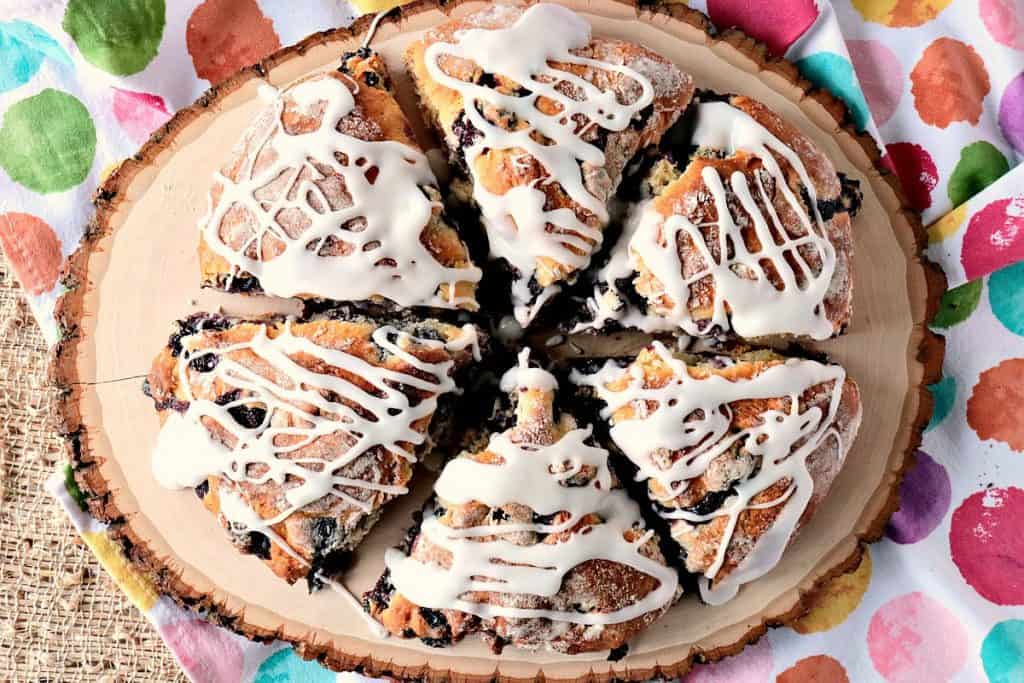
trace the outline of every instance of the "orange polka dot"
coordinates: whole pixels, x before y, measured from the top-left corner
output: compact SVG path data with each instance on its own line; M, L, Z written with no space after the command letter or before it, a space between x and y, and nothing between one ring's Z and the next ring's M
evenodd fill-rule
M967 422L981 439L993 439L1007 444L1015 451L1024 452L1024 358L1007 359L998 365L983 372L973 390L967 405Z
M845 669L837 660L826 655L817 655L802 659L777 677L776 683L849 683L849 678Z
M872 562L869 550L865 547L859 564L853 571L834 578L812 597L810 610L804 616L793 622L792 627L798 632L804 634L826 631L842 623L859 605L869 585L872 573Z
M51 290L56 284L63 261L61 250L61 242L52 228L38 217L28 214L11 212L0 215L0 243L14 271L25 290L33 295L39 295Z
M186 26L186 43L197 75L213 84L217 84L240 69L256 62L282 46L270 19L264 16L255 0L206 0L193 11Z
M990 90L990 81L982 59L971 46L950 38L939 38L931 43L911 72L912 92L916 109L924 122L944 129L953 122L962 121L978 124L983 108L983 100Z

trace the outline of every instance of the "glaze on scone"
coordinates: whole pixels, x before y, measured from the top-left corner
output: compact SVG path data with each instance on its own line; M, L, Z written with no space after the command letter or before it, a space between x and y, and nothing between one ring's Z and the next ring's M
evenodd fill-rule
M458 234L443 220L440 193L425 155L413 140L411 129L391 91L387 72L380 57L365 49L346 55L340 70L301 78L279 92L263 85L269 103L248 129L222 168L215 174L208 211L200 223L199 257L203 284L233 292L262 292L278 296L353 302L366 301L402 306L476 309L475 288L480 276Z
M600 415L609 421L609 438L636 468L637 481L646 481L648 495L668 523L686 569L701 576L701 595L707 603L718 604L733 598L740 585L760 577L775 566L800 527L811 517L843 465L861 420L859 389L840 366L802 359L785 358L766 350L739 356L704 359L675 355L656 341L625 367L610 361L596 373L573 372L572 381L593 391L605 405Z
M577 326L576 331L612 326L633 327L650 332L670 331L695 336L733 334L742 338L783 337L829 338L841 333L850 321L852 301L852 237L850 215L859 198L854 184L842 182L831 162L813 142L761 103L741 95L722 99L710 95L692 105L685 124L694 131L662 146L665 157L653 166L646 179L647 201L635 207L619 239L595 277L596 283L587 303L591 319Z
M387 551L385 574L364 599L372 616L394 635L419 638L433 646L446 645L478 631L498 650L506 643L529 649L546 648L563 654L616 649L663 614L679 595L677 574L665 564L654 532L645 530L637 506L621 488L608 465L608 452L593 443L590 428L581 428L569 414L555 412L555 377L528 364L528 349L520 355L520 364L503 377L501 389L513 393L517 422L512 429L492 436L489 445L480 452L465 452L445 466L435 487L436 500L426 508L408 549Z
M313 589L342 568L349 554L376 521L384 505L405 492L416 462L437 424L431 424L439 403L457 390L455 375L478 353L476 329L426 320L420 322L376 321L354 315L308 321L252 322L200 314L182 322L155 361L145 386L160 414L162 427L153 456L153 473L165 488L194 488L209 510L218 515L239 550L260 556L274 572L291 583L305 576Z
M612 39L592 38L588 22L561 6L540 4L526 8L499 4L434 28L407 48L406 60L426 116L443 137L452 158L470 176L472 201L479 207L492 258L505 261L512 271L511 297L517 320L526 327L549 298L588 265L592 253L600 246L608 219L607 202L612 198L627 162L643 147L655 143L686 107L693 93L692 79L664 58L639 45Z

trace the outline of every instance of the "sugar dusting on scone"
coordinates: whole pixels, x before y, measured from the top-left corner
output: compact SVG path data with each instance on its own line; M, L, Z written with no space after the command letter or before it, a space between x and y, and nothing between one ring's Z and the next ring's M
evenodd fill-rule
M522 351L519 365L504 376L501 389L514 395L517 422L511 430L493 435L484 451L463 453L444 468L435 486L436 500L427 507L409 548L387 551L385 575L364 599L370 613L394 635L419 638L433 646L447 645L472 632L481 632L498 651L506 642L520 647L570 653L619 649L633 636L663 614L679 595L677 572L666 565L654 532L645 529L637 506L620 487L608 463L608 452L593 443L590 428L581 428L570 415L555 410L556 379L545 371L528 365L529 350Z
M456 371L472 362L478 340L476 329L426 320L417 322L375 321L359 316L295 321L252 322L200 314L181 322L166 348L155 359L146 387L161 415L162 428L153 455L153 474L165 488L194 488L206 507L219 516L239 550L257 555L288 583L306 577L312 590L344 568L348 556L378 518L384 505L406 492L416 462L438 424L431 424L440 402L456 391Z
M692 79L667 60L642 46L618 40L592 37L587 21L559 5L537 4L526 9L498 4L435 28L407 49L406 59L427 117L442 135L454 161L462 166L472 181L471 197L481 212L492 258L504 261L512 272L511 298L517 320L526 327L548 299L589 264L591 255L601 244L609 219L608 204L619 184L624 167L642 147L655 143L686 107L693 93Z
M663 145L665 157L652 167L645 184L651 197L634 212L595 278L596 283L587 304L591 316L574 331L607 327L609 323L651 332L670 331L695 336L735 335L743 338L800 337L822 340L841 333L850 321L852 305L852 236L850 215L856 208L856 187L841 180L831 162L813 142L758 101L734 95L693 104L693 134L684 137L682 150Z
M806 359L785 358L766 350L737 358L719 357L702 360L675 355L657 341L624 367L611 361L594 374L574 372L572 381L593 391L605 405L601 416L610 422L609 438L636 468L637 481L647 481L648 495L669 525L687 570L701 576L701 594L706 603L719 604L732 598L740 586L769 572L779 561L786 547L822 501L840 470L860 424L861 408L858 388L840 366Z
M476 309L475 286L481 277L458 234L443 220L440 193L425 155L415 142L409 125L388 86L391 82L380 57L366 49L344 56L340 70L302 78L279 92L263 87L269 101L214 178L208 211L200 223L200 265L205 285L237 292L263 292L277 296L353 302L369 301L411 307Z

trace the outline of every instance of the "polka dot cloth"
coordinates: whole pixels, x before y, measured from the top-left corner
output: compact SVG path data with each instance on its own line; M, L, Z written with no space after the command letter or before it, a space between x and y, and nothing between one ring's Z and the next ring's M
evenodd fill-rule
M1024 4L1019 0L723 0L689 0L722 28L738 26L764 42L771 53L795 61L806 78L846 103L852 125L875 137L886 156L882 162L900 177L909 205L923 212L931 256L945 270L950 286L931 325L948 338L943 378L929 389L935 408L915 460L898 490L900 504L879 544L866 548L850 573L832 579L810 599L810 611L789 629L775 630L734 658L696 667L682 679L688 683L918 682L1024 682L1024 170ZM300 13L271 0L67 0L30 4L0 23L0 242L47 334L55 335L51 312L63 259L78 245L93 189L118 160L129 155L176 110L237 69L309 33L349 22L356 10L339 0L308 0ZM355 674L334 675L279 645L256 645L195 619L163 598L118 555L102 526L82 513L56 476L53 491L115 579L148 615L194 681L278 683L362 680Z

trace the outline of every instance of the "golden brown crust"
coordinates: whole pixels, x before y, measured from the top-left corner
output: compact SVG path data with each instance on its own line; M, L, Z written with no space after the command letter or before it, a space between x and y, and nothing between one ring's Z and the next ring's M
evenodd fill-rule
M823 302L826 317L836 335L844 331L851 318L853 293L852 270L853 241L850 212L844 209L843 188L832 163L810 139L761 103L748 97L734 95L727 100L731 106L746 113L796 153L808 174L820 207L832 213L823 216L826 236L836 251L834 272ZM759 174L771 199L772 208L792 240L807 235L807 228L772 180L762 175L763 161L743 149L726 156L721 150L702 149L680 170L678 176L657 193L652 202L653 209L666 218L679 214L702 229L703 241L715 261L721 260L717 209L701 176L703 169L711 167L724 179L741 172L752 187L756 187ZM637 292L649 300L654 311L670 311L676 304L656 276L639 259L639 269L634 281ZM690 285L688 307L693 320L699 323L712 319L716 294L713 277L709 274ZM708 268L703 255L688 234L682 233L677 241L683 277L691 278ZM726 183L730 212L741 229L747 249L753 253L762 249L753 225ZM803 182L790 164L780 154L772 154L785 174L793 194L807 201ZM822 271L822 254L813 248L801 248L800 253L815 276ZM763 262L768 278L777 289L785 287L774 263ZM755 193L755 201L765 215L769 215L760 196ZM803 271L793 269L799 278ZM804 209L812 216L812 207Z
M620 132L608 131L581 121L582 137L604 151L605 165L599 168L583 163L584 184L589 192L603 201L609 200L617 187L626 164L641 149L658 141L689 103L694 91L692 79L659 55L639 45L618 40L596 37L584 48L574 51L578 56L632 67L650 79L656 92L651 112L641 126L631 126ZM460 93L436 82L428 71L425 54L431 44L457 42L456 32L470 28L495 29L509 27L523 14L523 7L496 5L487 9L433 28L420 40L410 44L405 53L406 64L417 88L425 117L446 143L455 162L463 161L464 149L475 131L459 128L465 105ZM549 171L537 160L519 148L485 150L475 161L474 174L489 192L500 196L516 186L534 184L545 193L547 210L571 209L579 220L592 228L604 229L597 216L572 200L558 179L551 183ZM553 62L552 66L580 77L607 91L615 92L620 102L636 101L639 85L624 74L572 64ZM536 280L542 289L574 276L577 267L548 256L536 258ZM475 62L445 54L439 62L446 73L459 80L479 83L485 74ZM484 113L488 120L509 131L527 125L506 112L487 109ZM506 94L514 93L520 85L499 74L487 74L494 77L494 89ZM540 97L537 107L546 113L554 113L559 105ZM574 253L583 254L579 248L569 247ZM548 231L559 230L549 224Z
M353 96L355 107L338 121L337 130L357 139L374 142L395 141L421 152L409 123L389 87L390 77L382 59L375 53L345 55L341 69L300 78L282 90L285 104L280 116L281 131L277 132L276 104L269 104L247 129L220 170L231 182L239 182L244 172L252 176L276 160L272 145L276 136L306 134L319 129L323 116L323 108L317 116L308 116L289 95L295 87L306 82L332 79L342 83ZM432 213L418 238L440 265L452 268L465 268L472 265L468 250L456 231L444 220L440 195L436 187L423 187L434 202ZM219 240L236 252L244 250L248 257L270 262L285 250L285 243L272 235L265 235L254 246L252 216L236 206L224 214L217 229ZM244 270L240 271L210 246L204 230L201 234L198 253L202 283L206 286L242 293L256 293L264 290L259 278ZM317 186L333 211L353 204L343 177L328 166L313 162L291 183L312 182ZM344 240L350 226L346 223L338 226L337 236L329 239L318 248L318 254L325 259L338 259L339 273L344 269L344 258L353 252L352 244ZM475 282L459 281L453 286L446 282L437 289L442 298L459 300L461 309L476 310ZM276 219L281 229L292 239L298 238L309 225L307 217L295 209L277 213ZM280 176L256 193L261 201L272 202L288 189L277 181L285 177ZM208 198L212 206L218 206L225 186L215 179ZM319 292L302 292L300 298L327 298ZM372 298L378 302L387 302L383 294ZM321 210L319 198L312 210ZM397 240L413 236L395 235Z
M109 533L132 566L154 581L160 590L180 604L192 607L208 620L256 640L288 639L302 658L320 661L334 670L361 670L370 675L391 675L435 681L460 680L485 683L501 676L502 680L531 681L536 677L517 675L497 664L493 673L469 673L451 668L450 662L425 662L417 658L397 659L368 651L359 644L334 641L321 631L285 632L284 626L267 627L246 614L244 606L222 592L192 584L160 549L159 542L142 534L133 523L134 505L101 468L107 454L95 433L103 428L86 416L81 403L95 377L82 360L90 352L89 317L93 315L96 287L105 269L105 256L118 227L115 215L136 188L134 184L140 173L150 170L189 125L249 81L265 77L272 70L318 47L354 44L374 17L364 16L351 27L323 32L283 49L210 90L157 131L142 149L111 172L94 197L96 212L87 226L83 245L69 258L61 281L68 291L57 303L55 315L62 340L54 347L53 380L64 392L56 415L67 444L67 456L93 516L110 524ZM928 241L918 213L910 207L895 175L880 164L880 152L869 134L856 132L841 101L806 81L790 61L770 57L764 45L737 30L713 32L706 16L680 3L635 9L642 21L666 22L674 32L694 32L721 54L739 56L744 66L773 87L793 88L794 94L824 111L823 126L837 126L837 139L860 169L879 173L899 229L907 227L921 251ZM867 544L881 538L890 515L898 508L898 489L904 472L911 466L933 406L927 386L940 379L945 339L931 332L926 324L937 310L946 281L942 270L922 255L908 259L908 281L920 294L920 308L915 309L916 328L908 349L908 360L914 368L917 386L906 399L913 402L891 460L891 474L877 494L885 499L871 518L860 521L853 535ZM801 590L791 603L763 614L729 643L703 650L685 647L645 664L629 658L614 668L597 670L588 667L581 671L591 680L672 678L684 675L694 661L713 661L735 654L764 635L769 627L787 624L803 615L831 579L858 566L863 545L857 544L831 567L816 574L806 590ZM464 0L416 0L383 21L384 26L425 12L455 12ZM634 11L635 2L616 0L617 11ZM544 680L574 680L563 674L547 672Z
M456 642L469 633L480 632L498 649L504 642L528 649L545 648L569 654L618 649L668 610L672 602L627 621L605 625L601 628L540 618L479 617L456 610L420 608L393 587L386 572L376 588L364 598L372 616L381 622L390 633L403 637L417 637L433 645ZM508 607L590 613L615 612L639 601L659 587L658 579L626 565L603 559L589 559L566 572L560 591L549 597L517 593L473 591L463 598L478 603ZM515 393L516 425L506 434L513 443L540 446L553 445L578 426L569 414L555 418L554 391L536 388L519 388ZM497 509L475 500L459 504L440 498L426 512L448 528L463 529L488 525L535 524L538 513L528 506L511 501ZM573 535L605 522L597 512L583 515L572 529L556 533L524 531L478 537L477 542L505 541L519 546L567 542ZM450 569L452 555L420 533L411 544L410 556L421 562ZM501 465L504 456L489 449L460 455L481 463ZM665 565L656 536L652 535L638 550L643 555ZM562 486L587 486L597 473L587 466L564 482ZM635 542L645 533L638 517L636 526L623 532L626 541ZM570 512L563 510L544 523L561 524L572 518ZM619 490L618 482L613 479L613 490Z
M311 423L295 414L322 415L315 406L303 406L297 412L271 410L255 395L212 370L226 358L280 387L289 387L293 382L248 344L265 330L271 340L289 330L293 336L310 340L323 349L342 351L372 366L417 378L423 373L401 357L382 348L372 337L382 326L368 319L323 319L289 325L283 321L261 323L206 316L180 322L168 345L155 359L145 385L164 423L172 412L184 413L192 400L211 401L220 405L237 405L228 411L236 421L252 429L265 420L276 428L307 429ZM319 575L327 576L343 567L349 554L377 520L382 507L398 496L393 493L355 486L337 487L348 499L329 495L297 509L270 529L289 547L285 548L258 532L236 531L225 517L220 519L240 551L259 555L275 573L290 583L307 576L315 586ZM219 514L222 491L229 489L264 519L274 518L291 508L283 496L296 482L238 480L219 475L210 477L196 491L210 512ZM378 486L405 487L413 476L413 462L386 447L375 446L334 472L340 476ZM289 452L286 457L330 462L347 455L357 439L346 431L340 430L316 436L306 445ZM470 347L455 351L406 334L395 341L401 349L420 360L431 364L454 360L453 372L473 359ZM338 378L371 394L380 390L362 376L304 353L288 355L295 363L324 377ZM411 332L449 342L464 334L459 327L428 320L408 326ZM232 449L236 437L212 417L201 418L212 439ZM431 392L403 384L401 390L414 405L435 395ZM425 435L431 427L432 413L410 423L413 430ZM329 401L340 401L358 413L366 408L336 394L324 396ZM413 452L415 444L403 442L398 445ZM285 436L278 436L275 445L286 446ZM254 401L241 404L251 394ZM262 473L249 471L251 477Z

